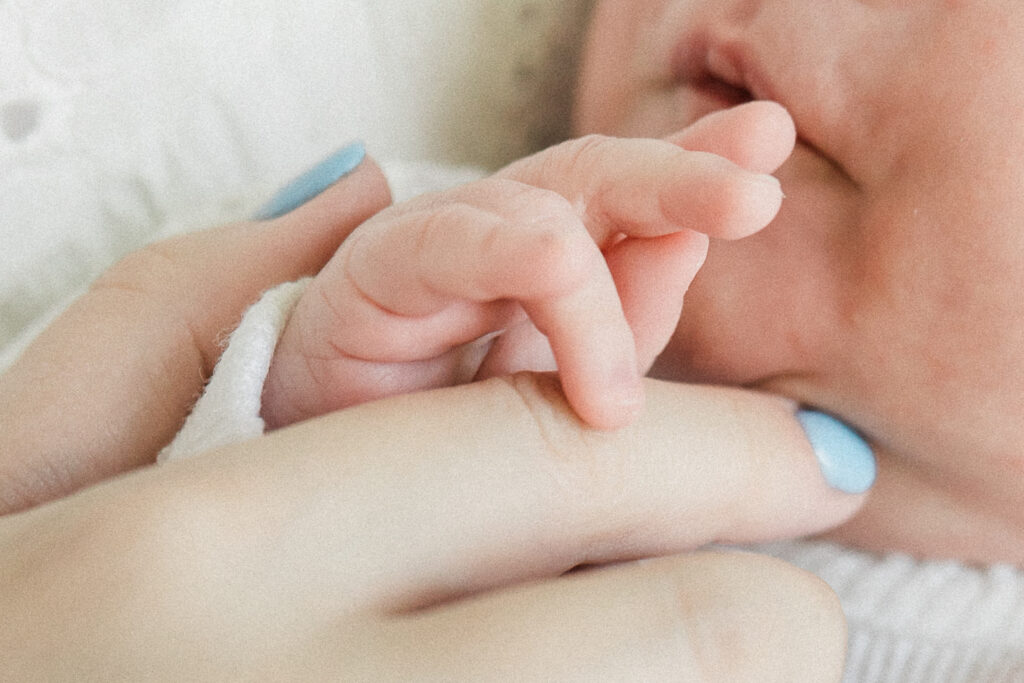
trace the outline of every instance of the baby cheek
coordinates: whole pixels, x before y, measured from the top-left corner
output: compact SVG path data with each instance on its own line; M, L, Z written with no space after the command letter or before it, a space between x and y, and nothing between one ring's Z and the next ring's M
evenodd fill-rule
M733 384L759 383L781 375L804 374L813 371L821 362L837 333L834 285L819 254L806 253L799 249L799 242L769 228L763 233L738 242L714 244L703 269L688 293L673 349L686 379Z

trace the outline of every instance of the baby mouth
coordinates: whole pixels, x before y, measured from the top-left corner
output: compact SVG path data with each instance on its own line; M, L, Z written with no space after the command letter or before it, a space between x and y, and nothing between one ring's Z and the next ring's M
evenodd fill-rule
M695 80L690 83L691 88L708 98L715 101L720 107L729 108L755 100L751 92L744 87L734 85L710 75L706 75Z
M681 43L673 61L672 70L676 82L689 88L723 108L730 107L761 99L773 99L763 89L751 83L760 80L752 77L748 61L738 46L726 44L713 44L706 38L690 37Z

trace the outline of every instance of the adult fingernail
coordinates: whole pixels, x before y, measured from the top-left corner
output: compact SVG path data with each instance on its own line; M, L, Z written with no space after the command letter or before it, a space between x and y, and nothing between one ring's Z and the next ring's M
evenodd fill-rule
M336 152L292 181L282 189L265 205L256 213L256 220L263 220L276 218L290 212L320 194L333 184L359 167L366 155L365 148L362 142L354 142Z
M824 478L832 488L848 494L862 494L870 489L876 479L877 467L873 452L866 442L858 433L841 421L829 415L814 410L799 410L796 416L803 428L819 461Z

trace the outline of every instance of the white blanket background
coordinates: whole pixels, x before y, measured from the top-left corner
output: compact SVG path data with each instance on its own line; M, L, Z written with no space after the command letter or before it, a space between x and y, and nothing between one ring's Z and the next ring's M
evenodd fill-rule
M575 56L588 0L220 0L0 0L0 369L10 362L20 332L120 255L162 234L243 217L290 177L348 141L359 137L377 159L432 160L494 167L563 135Z

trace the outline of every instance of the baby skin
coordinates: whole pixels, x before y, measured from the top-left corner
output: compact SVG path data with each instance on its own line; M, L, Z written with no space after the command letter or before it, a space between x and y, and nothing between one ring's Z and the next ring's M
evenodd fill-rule
M572 141L517 162L491 178L389 208L357 228L304 292L277 348L264 393L263 415L271 428L377 398L525 370L557 371L569 402L584 421L606 430L628 424L642 407L642 379L674 332L687 288L706 257L708 237L738 239L764 228L777 213L783 198L778 182L770 175L792 152L796 135L789 115L775 103L757 102L712 115L665 140L589 137Z
M275 425L379 395L519 369L553 369L552 354L574 409L591 425L610 428L627 422L639 404L636 380L667 340L650 373L656 378L735 385L778 394L838 416L865 435L879 460L879 476L866 507L833 538L868 549L979 562L1024 564L1024 191L1024 49L1024 3L1006 0L601 0L595 2L576 100L575 133L587 137L513 166L481 185L393 209L367 223L311 287L282 343L268 387L267 418ZM787 196L778 209L779 193L750 172L774 173ZM362 345L347 336L353 320L370 333ZM448 216L412 227L411 214Z
M787 199L772 225L746 240L712 243L705 265L693 282L676 332L652 372L658 378L745 386L784 395L839 416L867 437L879 461L879 478L863 511L835 535L844 543L923 556L1024 565L1024 254L1024 48L1024 3L1009 0L600 0L592 20L575 111L577 134L665 135L708 113L752 99L774 99L791 113L799 136L795 151L777 172Z

